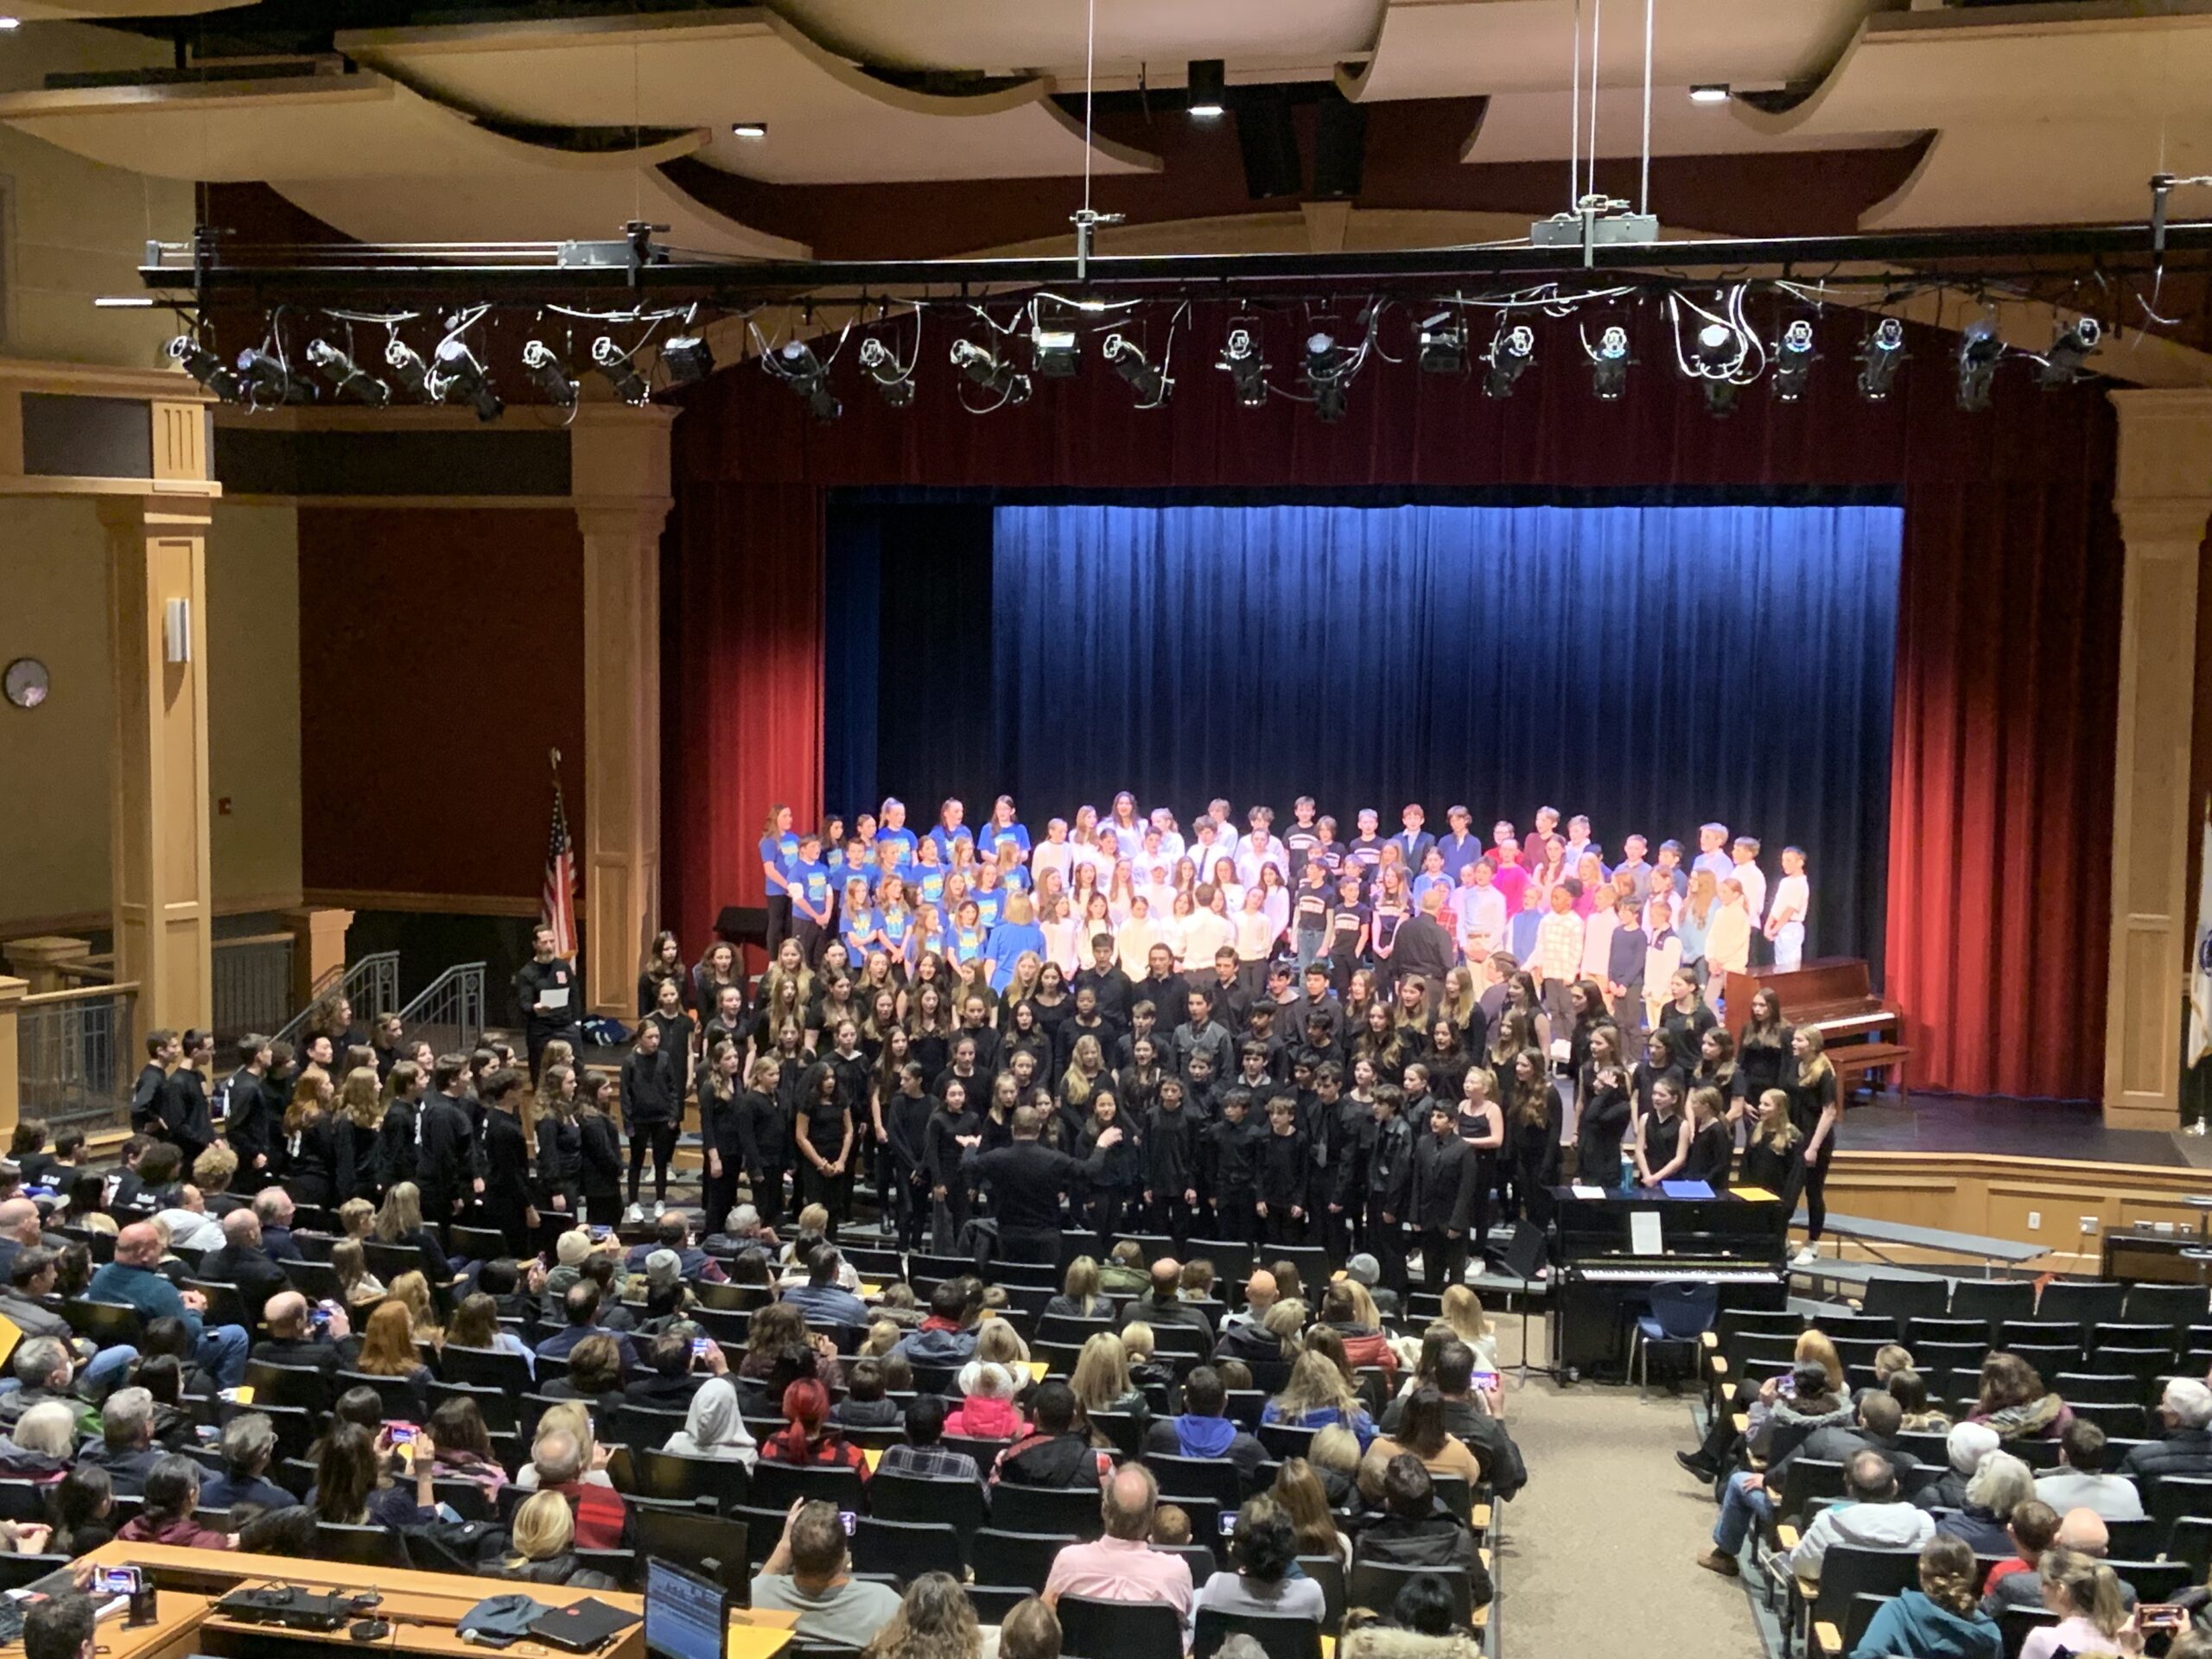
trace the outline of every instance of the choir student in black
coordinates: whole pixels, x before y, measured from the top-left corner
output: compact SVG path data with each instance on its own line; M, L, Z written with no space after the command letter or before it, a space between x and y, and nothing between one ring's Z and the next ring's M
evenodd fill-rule
M1168 1076L1158 1078L1153 1103L1145 1115L1143 1145L1146 1166L1147 1200L1151 1208L1153 1230L1170 1236L1179 1252L1185 1250L1200 1211L1199 1177L1201 1125L1187 1112L1182 1080Z
M1801 1264L1811 1262L1825 1223L1824 1186L1834 1150L1840 1118L1840 1085L1833 1065L1826 1057L1824 1037L1816 1027L1798 1027L1791 1039L1795 1062L1788 1088L1792 1118L1803 1137L1802 1193L1808 1211L1808 1238L1797 1259Z
M639 1027L632 1051L621 1067L620 1092L624 1124L629 1138L627 1200L632 1207L639 1205L643 1167L648 1151L652 1154L655 1167L656 1209L664 1205L681 1110L681 1099L672 1094L671 1071L661 1055L662 1027L650 1018Z
M925 1077L922 1065L909 1058L897 1069L897 1089L882 1112L889 1153L888 1168L897 1202L897 1225L900 1249L919 1250L925 1223L931 1213L931 1176L927 1163L928 1129L938 1103L924 1087Z
M1622 1188L1622 1147L1631 1129L1634 1114L1629 1073L1621 1052L1622 1036L1618 1027L1603 1026L1590 1033L1588 1061L1580 1071L1579 1086L1580 1106L1578 1124L1577 1182L1614 1191Z
M1268 1103L1268 1129L1260 1151L1255 1196L1264 1242L1272 1244L1303 1245L1306 1241L1306 1220L1311 1206L1314 1176L1311 1143L1298 1126L1296 1101L1292 1096L1278 1095Z
M1088 1212L1099 1237L1098 1254L1107 1255L1126 1215L1140 1225L1141 1218L1134 1213L1141 1202L1146 1171L1144 1153L1122 1121L1118 1102L1110 1090L1103 1087L1091 1091L1089 1116L1078 1143L1077 1155L1097 1167L1088 1178ZM1107 1131L1119 1128L1122 1131L1119 1138L1100 1153Z
M1410 1214L1414 1173L1414 1132L1404 1118L1402 1091L1387 1084L1376 1088L1370 1111L1370 1133L1363 1138L1362 1159L1367 1245L1377 1260L1382 1284L1397 1294L1402 1305L1408 1288L1407 1219Z
M251 1034L241 1040L238 1050L239 1064L227 1082L225 1139L239 1162L238 1187L250 1194L266 1184L274 1173L273 1151L279 1156L280 1122L284 1103L265 1081L271 1060L269 1038ZM37 1185L32 1168L24 1168L26 1185Z
M1201 1136L1202 1184L1212 1198L1215 1236L1230 1242L1258 1243L1257 1193L1259 1154L1268 1130L1249 1116L1254 1099L1249 1090L1233 1086L1220 1096L1221 1117L1209 1124Z
M738 1130L742 1164L754 1206L764 1227L773 1228L783 1215L785 1179L791 1166L792 1111L791 1103L798 1084L792 1083L789 1098L785 1090L785 1064L772 1054L754 1059L748 1077L748 1088L737 1103Z
M574 1067L564 1065L547 1066L541 1077L535 1110L535 1135L540 1188L548 1210L573 1222L582 1220L582 1185L583 1166L582 1137Z
M511 1067L499 1067L486 1075L479 1090L487 1109L485 1118L486 1187L480 1200L489 1224L506 1238L515 1256L529 1256L539 1220L532 1193L532 1164L529 1137L517 1110L528 1096L528 1084L521 1072Z
M702 1207L708 1230L723 1231L734 1202L745 1162L740 1122L740 1071L743 1063L737 1046L725 1039L709 1048L699 1075L698 1095L703 1168Z
M581 1135L582 1170L580 1179L586 1217L591 1224L611 1226L619 1222L621 1211L622 1150L619 1127L605 1108L611 1086L604 1077L593 1073L580 1082L578 1092L578 1120Z
M1426 1289L1433 1294L1463 1281L1469 1255L1467 1236L1474 1202L1476 1161L1471 1149L1456 1133L1454 1109L1440 1101L1428 1114L1427 1131L1414 1144L1409 1221L1420 1235Z
M1548 1230L1554 1212L1553 1186L1558 1181L1563 1108L1542 1055L1535 1049L1523 1049L1512 1058L1506 1105L1508 1144L1513 1181L1525 1218Z
M968 1185L962 1164L966 1152L980 1147L983 1117L977 1105L970 1103L969 1081L950 1073L938 1081L938 1109L928 1120L924 1140L924 1159L931 1196L931 1252L943 1256L955 1254L969 1215Z
M822 1204L830 1214L830 1235L834 1240L838 1224L849 1215L853 1160L857 1141L857 1122L854 1104L841 1084L837 1071L827 1062L817 1062L806 1074L799 1091L799 1105L793 1122L794 1145L798 1153L801 1204Z
M1733 1152L1733 1125L1728 1119L1724 1096L1716 1087L1702 1086L1693 1089L1689 1097L1691 1135L1688 1153L1677 1179L1706 1182L1718 1196L1728 1190Z

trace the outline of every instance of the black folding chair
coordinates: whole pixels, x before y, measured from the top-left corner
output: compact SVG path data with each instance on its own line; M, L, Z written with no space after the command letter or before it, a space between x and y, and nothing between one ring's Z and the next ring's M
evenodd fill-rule
M978 1530L973 1541L971 1558L976 1583L1001 1586L1020 1586L1033 1592L1042 1592L1056 1556L1062 1548L1080 1541L1071 1534L1029 1534L986 1528Z
M1062 1596L1055 1607L1061 1629L1060 1651L1066 1659L1182 1659L1182 1622L1174 1609L1163 1604L1100 1601L1077 1596Z
M1211 1608L1201 1608L1197 1612L1192 1659L1211 1659L1230 1635L1249 1634L1257 1641L1268 1659L1321 1659L1321 1633L1319 1623L1307 1618L1235 1614Z
M1057 1489L1002 1483L994 1491L990 1521L995 1529L1007 1533L1063 1535L1090 1541L1102 1536L1103 1527L1100 1493L1095 1486Z
M966 1565L960 1535L950 1523L890 1521L870 1516L857 1517L850 1549L855 1569L863 1573L888 1574L903 1587L926 1573L943 1572L959 1581L965 1577Z

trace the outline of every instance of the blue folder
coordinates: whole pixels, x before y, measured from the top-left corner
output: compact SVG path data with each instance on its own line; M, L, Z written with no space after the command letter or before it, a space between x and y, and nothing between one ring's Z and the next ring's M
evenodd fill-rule
M1662 1182L1662 1190L1666 1196L1672 1198L1711 1199L1716 1195L1710 1185L1703 1181L1669 1181Z

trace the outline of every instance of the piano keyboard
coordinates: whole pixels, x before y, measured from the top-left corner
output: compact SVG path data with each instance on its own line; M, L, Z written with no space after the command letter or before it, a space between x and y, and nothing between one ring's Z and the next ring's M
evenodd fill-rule
M1898 1022L1897 1014L1888 1010L1877 1010L1867 1013L1810 1020L1805 1023L1820 1031L1825 1041L1833 1044L1840 1038L1849 1039L1870 1037L1887 1030L1893 1030Z
M1780 1269L1756 1267L1720 1267L1684 1260L1664 1264L1608 1266L1574 1263L1565 1270L1570 1276L1586 1281L1605 1283L1651 1283L1676 1281L1693 1281L1702 1283L1773 1283L1783 1277Z

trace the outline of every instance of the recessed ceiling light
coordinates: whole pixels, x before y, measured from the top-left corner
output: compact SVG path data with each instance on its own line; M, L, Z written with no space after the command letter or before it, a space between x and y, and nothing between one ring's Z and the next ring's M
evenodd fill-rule
M0 16L0 32L17 30L21 26L21 19L12 16Z
M1699 85L1690 87L1689 97L1694 103L1705 104L1718 104L1726 102L1730 95L1729 88L1725 85Z
M737 122L733 124L731 130L734 137L742 139L756 140L766 139L768 130L766 124L760 122Z
M92 302L96 308L150 308L156 303L151 296L97 296Z

